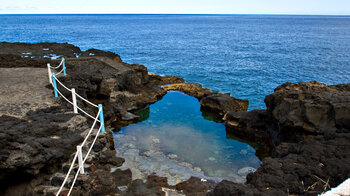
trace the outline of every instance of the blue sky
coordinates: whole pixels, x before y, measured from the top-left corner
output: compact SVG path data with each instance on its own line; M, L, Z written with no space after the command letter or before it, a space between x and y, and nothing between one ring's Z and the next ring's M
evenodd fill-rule
M113 13L117 14L130 13L153 13L204 14L310 14L333 15L350 15L350 0L56 0L52 1L44 0L0 0L0 14L30 14L53 13Z

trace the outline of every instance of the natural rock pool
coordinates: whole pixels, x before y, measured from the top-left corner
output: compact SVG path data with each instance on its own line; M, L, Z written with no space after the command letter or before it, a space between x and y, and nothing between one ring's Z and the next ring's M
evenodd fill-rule
M162 99L149 107L139 112L142 120L141 122L124 127L118 132L114 134L115 147L117 151L117 156L125 158L125 162L121 169L130 168L133 174L133 179L145 179L149 174L154 173L160 176L168 177L169 184L175 184L188 179L192 176L213 180L217 182L223 179L231 180L235 182L245 182L245 178L248 173L253 171L260 166L260 161L255 155L255 149L248 144L227 138L224 124L208 120L208 116L204 118L200 109L200 104L197 99L179 92L168 92Z

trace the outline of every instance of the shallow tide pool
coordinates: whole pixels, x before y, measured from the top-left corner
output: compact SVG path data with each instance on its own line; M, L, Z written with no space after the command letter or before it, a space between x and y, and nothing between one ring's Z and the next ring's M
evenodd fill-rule
M188 179L193 176L218 182L224 179L230 180L241 183L245 182L245 178L248 173L253 171L260 166L261 162L255 155L255 149L248 144L237 141L226 137L225 125L205 119L202 115L199 101L195 98L179 92L168 92L161 100L147 108L139 112L142 120L141 122L124 127L118 132L114 134L115 147L117 151L117 155L126 159L126 161L121 169L131 168L133 175L133 179L145 179L149 174L154 173L160 176L168 177L169 184L175 184Z

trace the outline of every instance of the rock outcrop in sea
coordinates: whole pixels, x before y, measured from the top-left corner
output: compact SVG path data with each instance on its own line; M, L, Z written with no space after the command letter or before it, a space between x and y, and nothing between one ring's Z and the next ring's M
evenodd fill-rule
M175 76L160 76L148 73L147 68L142 65L124 63L118 54L94 49L83 51L71 44L43 43L36 44L14 43L0 43L0 70L11 72L35 69L41 69L45 73L46 63L59 64L58 58L65 57L68 76L58 78L69 88L74 87L79 94L97 104L103 104L104 108L106 123L113 125L115 132L121 127L139 121L136 111L159 100L170 90L176 90L198 98L203 109L216 113L225 123L228 134L247 142L257 149L256 154L263 159L261 167L249 174L245 184L239 184L224 180L216 185L209 181L193 178L174 186L169 185L166 178L150 175L146 181L138 180L132 181L130 170L117 170L111 173L110 168L114 166L120 166L124 159L116 157L110 132L100 137L87 167L88 174L79 177L74 193L78 195L104 195L117 193L121 195L163 195L165 189L181 191L187 195L282 195L294 194L313 195L323 192L328 186L333 187L350 177L350 83L330 86L315 82L294 84L286 83L276 88L274 93L266 97L265 102L268 109L247 111L249 101L235 98L223 93L215 93L196 83L185 83L183 79ZM30 104L31 99L24 99L20 109L13 103L0 107L0 143L1 147L0 164L0 175L1 189L4 194L19 193L49 195L54 193L62 181L75 146L80 143L89 124L83 116L73 114L71 106L64 101L51 99L44 92L39 96L47 102L44 108L39 108L35 105ZM87 105L80 103L81 107L94 115L95 111ZM59 87L63 94L69 96L69 92ZM251 172L248 167L240 172ZM41 88L51 88L49 83ZM2 99L9 98L3 93Z
M262 195L286 195L290 194L303 195L317 195L330 187L334 187L350 177L350 128L350 84L327 85L313 81L314 82L286 83L276 88L274 93L265 97L266 110L255 110L247 112L230 112L225 115L225 123L228 131L242 136L246 135L253 140L272 146L272 155L264 159L262 165L256 172L248 174L246 184L238 184L227 181L221 181L209 195L247 194Z

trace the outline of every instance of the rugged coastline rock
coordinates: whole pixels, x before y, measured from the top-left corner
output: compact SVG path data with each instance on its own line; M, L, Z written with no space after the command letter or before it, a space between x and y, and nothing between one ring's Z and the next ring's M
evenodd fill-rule
M304 131L316 134L332 131L350 128L350 86L345 84L328 86L324 84L315 81L308 83L303 82L298 84L286 83L276 88L273 94L266 96L265 102L268 110L273 116L281 127L281 129L287 130L290 129Z
M13 57L18 56L22 58L21 60L44 60L57 59L63 57L68 58L89 57L100 56L110 58L118 62L122 62L119 55L111 52L101 51L103 50L90 49L85 51L81 51L79 47L66 43L52 43L46 42L34 44L28 43L18 43L0 42L0 52L1 56L8 56ZM39 66L46 67L46 64L41 65L29 64L21 64L20 67L37 67ZM13 63L9 62L14 66L20 66Z
M231 111L227 113L223 118L226 128L226 132L228 136L232 135L235 137L232 139L241 139L249 144L256 149L256 154L261 160L271 154L271 150L274 146L275 139L273 139L274 131L275 126L273 121L268 113L264 110L252 110L254 111L244 112L245 111L237 112Z
M201 98L205 96L213 93L210 89L206 88L203 88L201 84L195 83L175 83L177 84L173 84L164 86L164 89L168 91L171 90L179 91L194 97L200 100Z
M350 84L333 85L329 86L316 82L303 83L286 83L276 88L274 93L265 97L267 110L255 110L247 112L228 112L224 119L228 131L238 134L246 134L254 140L260 141L269 137L273 148L272 155L264 159L260 168L256 172L248 174L246 184L238 184L224 180L208 195L234 195L238 194L271 195L287 195L291 194L304 195L315 195L321 193L327 188L336 186L350 177L350 159L348 155L350 151L349 111L350 107L349 100Z
M86 168L90 175L80 176L73 192L77 195L105 195L109 194L132 195L163 195L162 187L171 188L190 195L286 195L290 194L303 195L314 195L322 192L327 184L333 187L350 177L350 130L349 116L350 112L349 100L350 84L328 86L317 82L293 84L286 83L276 88L274 93L266 97L267 110L255 110L246 112L248 105L247 100L240 100L223 93L215 93L195 83L185 83L182 78L149 74L146 66L125 64L117 54L93 49L82 51L77 47L69 44L45 43L33 44L17 43L0 43L0 67L22 67L45 68L47 63L58 64L59 60L49 58L65 57L68 75L60 78L62 82L96 104L103 103L107 124L113 123L116 132L120 127L137 121L136 111L161 99L168 91L177 90L198 98L202 106L214 111L224 117L228 137L244 140L257 149L257 155L263 159L261 167L249 174L245 184L239 184L224 180L217 185L192 178L173 187L167 185L164 178L152 176L145 183L140 180L131 181L131 170L120 170L110 173L110 166L122 164L123 160L114 156L110 133L101 137L93 151L95 152ZM62 181L62 175L56 172L66 172L68 167L64 163L69 161L71 153L75 152L75 145L81 142L83 132L89 125L84 117L67 112L71 110L71 106L62 101L60 106L28 112L23 119L5 115L0 116L0 138L1 142L0 169L2 190L8 189L19 190L17 184L23 184L23 192L34 191L33 194L49 195L55 192ZM79 106L92 113L97 112L90 106L79 102ZM68 97L70 93L59 87L63 94ZM26 176L18 181L18 176Z
M179 91L189 95L195 97L199 100L201 105L204 110L209 110L220 115L218 116L224 116L227 112L232 111L247 111L248 107L248 100L238 99L233 97L228 94L222 93L215 93L211 91L211 90L207 88L203 88L201 84L195 83L177 83L164 86L164 89L168 91L173 90Z
M68 159L69 155L74 151L75 147L83 138L80 134L83 130L88 128L86 118L81 116L77 116L70 112L65 112L65 107L52 107L46 109L28 112L25 119L21 119L4 115L0 117L0 155L0 174L1 190L3 191L14 184L19 183L26 179L37 178L40 183L40 177L42 173L49 173L56 170L57 165L62 164L62 160ZM28 191L17 189L19 195L22 191Z
M222 115L223 115L230 111L237 111L235 112L242 111L247 111L248 107L248 100L244 100L235 98L230 96L229 94L221 93L214 93L203 97L200 99L200 103L202 107L207 108Z
M58 79L69 88L75 88L77 93L95 103L104 105L104 116L107 124L112 122L121 126L134 122L136 118L133 112L157 101L168 92L162 85L185 82L182 78L171 76L159 76L147 73L147 68L141 65L132 65L122 62L119 55L94 49L82 51L77 47L69 44L45 43L34 44L18 43L4 43L0 44L0 68L44 68L45 74L46 64L58 65L62 56L66 58L67 75ZM39 194L49 195L57 191L57 187L62 182L69 163L69 155L75 151L75 147L81 140L90 123L80 115L75 115L71 112L71 106L64 101L57 100L61 109L50 108L32 111L21 118L12 117L4 115L0 117L1 125L0 135L2 140L1 172L2 192L9 194L16 193ZM73 190L74 194L103 194L114 191L118 193L120 184L110 176L121 178L123 182L123 186L130 185L126 193L135 194L139 186L143 185L136 182L131 182L130 172L120 171L110 174L108 165L118 165L121 160L112 154L113 143L107 145L106 141L99 139L94 148L93 152L102 150L99 156L94 155L91 159L96 161L88 164L86 170L92 172L87 176L79 177L77 187ZM79 102L78 106L92 114L96 112L91 106ZM58 84L59 91L68 98L72 95ZM162 193L160 187L148 189L154 193ZM63 120L59 115L66 115ZM41 88L52 88L48 85ZM81 117L86 121L78 121ZM107 141L111 141L110 137L106 137ZM28 176L22 179L18 176ZM67 134L71 130L74 134ZM108 189L103 187L109 185ZM80 126L80 122L85 126Z

